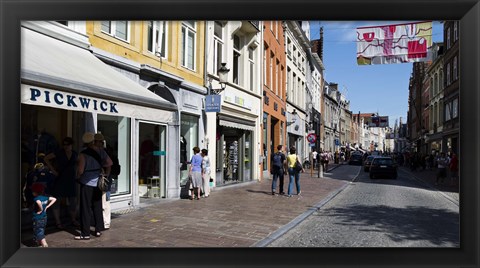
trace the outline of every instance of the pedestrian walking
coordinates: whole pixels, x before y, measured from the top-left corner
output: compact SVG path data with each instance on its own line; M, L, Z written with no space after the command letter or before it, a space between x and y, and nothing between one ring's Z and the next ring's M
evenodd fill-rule
M317 157L318 153L317 153L316 149L313 149L312 156L313 166L314 170L317 166Z
M271 189L272 187L272 195L275 195L276 193L277 180L279 180L279 191L278 191L282 196L284 193L284 175L286 168L286 157L284 153L283 152L283 146L278 144L277 149L278 151L274 154L272 156L272 174L273 176Z
M297 192L297 196L301 194L300 183L300 171L304 172L303 166L300 170L296 169L296 162L299 161L298 156L296 153L296 149L293 145L290 149L290 153L287 157L287 161L289 177L289 182L287 196L290 197L292 196L294 181L295 183Z
M203 149L201 150L202 160L202 170L203 182L203 186L202 191L204 195L204 197L208 197L210 194L210 183L211 177L210 175L211 171L210 164L210 160L208 156L208 151L207 149Z
M77 178L80 185L80 231L80 235L74 237L75 240L90 240L91 213L93 208L93 217L95 224L95 229L94 236L99 237L104 229L104 224L102 202L102 191L97 187L97 183L100 176L109 176L112 162L104 150L100 150L95 144L95 134L91 132L87 132L83 134L82 140L86 147L79 155L77 165Z
M45 236L45 230L47 222L47 209L51 206L56 202L56 198L49 196L45 196L44 193L45 188L43 183L34 183L31 188L33 196L34 205L32 218L33 224L33 229L34 239L38 246L43 247L48 247Z
M452 157L450 161L449 167L450 171L451 186L456 185L459 183L458 170L458 158L456 154L454 153L452 153Z
M438 185L439 181L441 183L443 183L445 178L446 178L446 169L448 165L448 159L443 151L437 158L436 163L437 161L437 172L436 181L435 185Z
M192 183L191 181L193 187L192 194L190 198L192 201L195 197L198 201L200 199L202 186L203 182L202 181L202 163L203 159L200 153L200 148L196 146L193 149L194 154L191 159L191 164L189 174L192 180Z

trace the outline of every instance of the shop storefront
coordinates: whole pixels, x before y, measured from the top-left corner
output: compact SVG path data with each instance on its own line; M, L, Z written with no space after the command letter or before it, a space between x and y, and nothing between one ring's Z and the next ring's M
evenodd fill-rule
M219 114L217 122L216 155L216 185L219 186L235 183L251 181L253 178L253 166L252 162L253 156L253 134L255 130L255 122Z
M34 162L38 161L36 156L43 150L48 153L56 149L65 136L74 138L74 149L78 152L82 150L81 137L85 131L100 132L105 136L105 147L112 150L119 160L121 171L112 190L112 210L138 205L142 197L159 198L176 198L179 194L178 178L177 170L169 168L169 161L178 162L175 157L168 158L169 144L175 144L178 140L178 119L177 106L136 83L101 61L88 50L89 46L87 37L80 34L75 35L75 45L26 28L22 27L21 105L22 123L22 143L25 148L22 161L22 173L29 169Z

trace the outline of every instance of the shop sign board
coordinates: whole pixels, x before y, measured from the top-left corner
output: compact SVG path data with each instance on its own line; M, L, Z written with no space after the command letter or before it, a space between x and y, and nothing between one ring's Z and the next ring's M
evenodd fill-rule
M205 112L220 112L221 110L221 95L208 95L206 96L205 107Z
M157 109L135 105L118 101L96 97L86 94L82 94L67 92L46 88L24 84L21 84L21 104L36 105L53 108L102 114L113 116L123 116L142 119L151 120L162 122L171 122L173 119L173 112L165 112L159 113Z

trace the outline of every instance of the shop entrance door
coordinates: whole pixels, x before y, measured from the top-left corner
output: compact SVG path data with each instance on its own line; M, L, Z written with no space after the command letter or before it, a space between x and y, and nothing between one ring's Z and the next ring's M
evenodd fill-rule
M166 198L166 126L158 124L143 122L139 122L139 142L138 146L139 150L138 155L139 162L138 169L138 189L140 200L148 198Z

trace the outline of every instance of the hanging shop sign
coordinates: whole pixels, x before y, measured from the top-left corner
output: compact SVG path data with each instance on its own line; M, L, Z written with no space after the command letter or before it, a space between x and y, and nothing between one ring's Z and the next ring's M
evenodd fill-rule
M205 112L220 112L221 110L221 95L208 95L206 96L205 107Z

